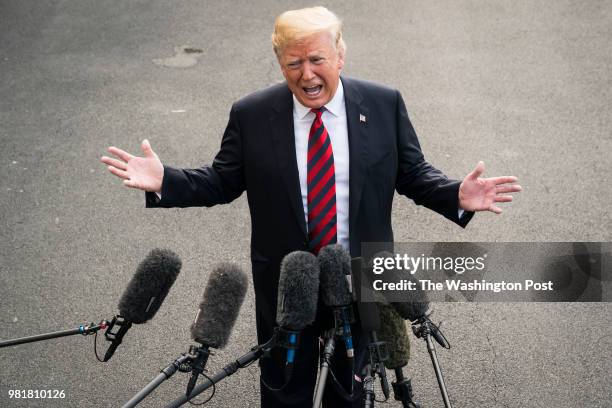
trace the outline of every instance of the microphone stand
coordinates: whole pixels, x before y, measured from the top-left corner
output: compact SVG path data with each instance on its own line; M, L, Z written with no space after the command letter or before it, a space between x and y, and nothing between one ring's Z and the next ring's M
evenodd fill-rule
M47 333L38 335L19 338L0 342L0 348L45 340L79 334L84 335L89 335L108 327L109 321L103 320L97 324L92 323L80 325L78 328Z
M379 341L376 332L371 331L372 341L368 346L369 362L363 370L366 371L364 381L364 407L369 408L374 407L375 398L374 385L376 375L380 376L382 390L386 401L389 397L390 393L384 361L388 360L388 351L386 347L386 342Z
M412 323L412 328L413 332L417 338L423 338L427 345L427 349L430 356L441 393L445 407L448 408L452 408L452 407L440 367L432 337L443 347L450 350L450 345L438 327L429 319L429 315L425 315Z
M333 310L334 314L334 327L325 331L325 345L322 358L319 380L316 387L313 408L320 408L324 392L331 363L331 359L335 351L335 345L336 337L343 337L345 340L348 357L353 358L354 352L350 335L350 326L355 320L352 306L335 307Z
M211 354L207 347L203 347L191 346L189 352L183 354L173 362L163 369L161 370L160 374L156 377L140 391L121 407L124 408L133 408L156 389L159 385L174 375L176 371L187 372L192 372L194 365L198 365L198 362L201 361L202 371L204 364L205 366L208 356Z
M285 336L290 336L293 332L285 332L279 328L276 328L272 338L267 342L262 345L255 346L247 353L227 365L211 376L206 378L204 382L196 386L189 396L183 395L167 405L166 408L174 408L179 407L188 401L192 399L225 378L235 373L238 369L246 367L263 356L268 354L273 348L280 344L286 345L289 340L280 340L280 335L282 331Z

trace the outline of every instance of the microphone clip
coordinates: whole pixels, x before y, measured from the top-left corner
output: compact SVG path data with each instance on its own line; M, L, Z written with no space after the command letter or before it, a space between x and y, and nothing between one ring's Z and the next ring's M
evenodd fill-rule
M284 348L288 350L297 350L300 345L300 331L284 329L280 327L276 327L274 330L274 335L276 338L276 345L280 347Z
M105 339L112 342L104 357L103 362L107 362L112 356L118 347L121 343L123 338L127 331L131 328L132 322L119 315L113 317L110 323L109 323L105 332Z
M192 345L190 347L189 354L188 354L191 367L192 376L190 378L186 391L186 395L189 396L193 390L196 384L198 377L204 372L204 368L207 363L208 357L212 354L208 347L203 345L199 347Z
M354 309L351 305L336 307L333 308L334 319L336 328L342 328L346 325L355 323L355 316Z
M441 331L439 327L442 324L436 325L429 319L427 315L420 318L412 323L412 330L414 334L417 338L421 338L426 339L430 336L433 337L440 346L446 349L450 349L451 345Z

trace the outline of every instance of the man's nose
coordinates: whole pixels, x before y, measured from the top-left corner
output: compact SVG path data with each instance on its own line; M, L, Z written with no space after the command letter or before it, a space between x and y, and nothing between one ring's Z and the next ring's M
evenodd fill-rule
M314 79L316 75L315 74L312 69L313 68L310 62L305 62L303 65L302 78L304 81L308 81Z

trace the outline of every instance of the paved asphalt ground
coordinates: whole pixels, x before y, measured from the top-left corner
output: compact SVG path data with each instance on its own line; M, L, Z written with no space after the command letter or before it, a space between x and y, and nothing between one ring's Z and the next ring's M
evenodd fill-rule
M183 259L182 273L153 321L133 328L109 364L98 363L93 355L93 337L75 336L0 350L0 407L116 407L126 401L190 344L189 332L211 265L219 261L234 261L248 271L250 224L245 194L230 205L206 209L145 210L143 194L123 187L98 160L109 144L139 153L139 142L146 136L165 163L186 167L210 163L216 153L232 101L282 79L269 43L274 17L285 9L303 6L308 3L193 1L0 1L0 261L0 339L6 339L71 328L85 321L95 321L115 315L117 301L140 260L154 247L173 248ZM612 1L385 1L370 2L330 1L325 4L344 19L348 50L345 74L394 86L402 92L427 159L452 177L461 178L481 159L487 163L487 175L517 174L524 189L502 215L478 214L465 231L400 196L395 202L393 222L397 241L611 241L612 63ZM454 348L438 353L455 407L612 407L612 307L609 303L499 304L435 304L435 320L441 320ZM219 385L212 407L259 406L258 369L253 365ZM255 344L254 299L251 287L229 346L212 357L208 368L217 369ZM443 406L424 344L415 340L409 369L418 398L428 407ZM143 406L158 407L181 393L187 377L178 375L155 392ZM10 400L9 389L64 389L63 400ZM194 61L193 54L169 60L183 44L203 50Z

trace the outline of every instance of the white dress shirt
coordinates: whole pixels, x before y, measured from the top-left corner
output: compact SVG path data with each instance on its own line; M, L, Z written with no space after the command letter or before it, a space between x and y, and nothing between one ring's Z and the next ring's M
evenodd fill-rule
M336 194L337 228L337 242L348 250L349 246L349 149L347 119L342 82L339 80L338 87L332 100L325 105L326 110L322 113L322 120L331 140L335 170ZM307 107L303 106L294 95L293 118L297 165L299 173L300 185L306 225L308 225L307 158L309 133L316 115Z

